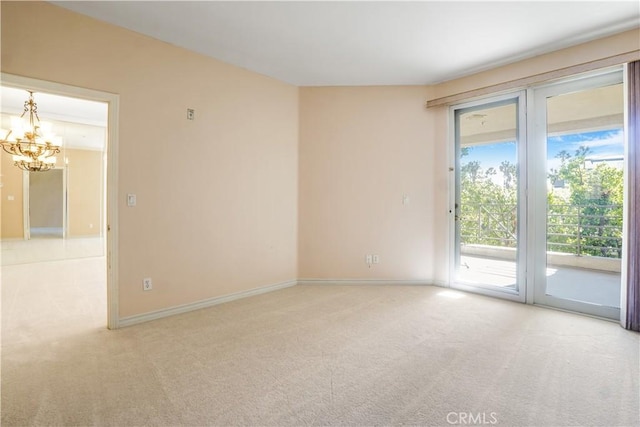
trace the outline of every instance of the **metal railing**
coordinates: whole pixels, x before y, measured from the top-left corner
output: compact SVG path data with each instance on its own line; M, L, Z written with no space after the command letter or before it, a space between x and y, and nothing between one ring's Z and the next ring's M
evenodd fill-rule
M622 205L590 203L579 205L563 204L549 205L547 211L547 250L551 252L559 252L573 254L579 256L587 255L621 259L622 243ZM495 204L472 204L462 205L460 213L460 234L462 244L481 244L502 247L517 247L517 205Z

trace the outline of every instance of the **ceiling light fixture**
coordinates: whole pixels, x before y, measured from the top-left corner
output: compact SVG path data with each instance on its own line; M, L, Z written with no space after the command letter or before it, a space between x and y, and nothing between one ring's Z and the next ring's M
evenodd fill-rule
M4 151L13 155L14 165L25 171L47 171L55 167L56 159L53 155L60 153L61 139L52 132L52 124L47 122L40 122L37 110L37 105L34 100L32 91L28 91L30 96L24 104L24 111L20 117L11 116L11 131L0 130L0 134L5 135L0 141ZM29 112L28 119L24 116Z

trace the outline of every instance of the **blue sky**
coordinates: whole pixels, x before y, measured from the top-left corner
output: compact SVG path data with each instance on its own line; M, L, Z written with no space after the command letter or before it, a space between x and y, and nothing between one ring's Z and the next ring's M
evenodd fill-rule
M547 143L547 169L558 168L561 160L554 158L560 151L565 150L573 156L578 148L583 145L591 148L587 158L604 158L614 156L620 156L624 154L623 136L622 129L615 130L599 131L548 137ZM514 164L517 162L516 142L504 142L502 143L474 146L469 148L469 154L461 159L462 166L471 161L479 161L483 170L493 167L498 171L499 183L502 179L499 168L501 162L507 160Z
M572 155L575 155L575 151L581 146L588 146L591 152L586 156L589 158L602 158L614 156L622 156L624 152L623 132L620 128L619 130L613 130L592 132L559 136L548 138L548 151L547 156L548 162L552 162L557 154L563 149L567 151Z

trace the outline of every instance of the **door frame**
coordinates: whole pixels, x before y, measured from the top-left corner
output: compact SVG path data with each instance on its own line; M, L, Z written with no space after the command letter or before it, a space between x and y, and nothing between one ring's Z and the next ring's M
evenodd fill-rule
M30 188L29 172L24 170L22 175L23 185L23 236L24 240L31 240L30 231L30 216L29 212L30 208L30 195L29 186Z
M100 226L106 230L105 248L107 273L106 281L107 293L107 328L116 330L119 326L118 291L118 258L117 254L118 242L118 203L118 135L119 95L101 91L5 73L1 73L0 77L3 86L49 93L59 95L108 103L108 117L106 147L107 156L106 181L106 223Z
M528 291L526 266L528 249L527 214L528 203L527 198L527 155L526 145L522 141L526 141L528 125L526 112L527 100L527 94L525 90L517 90L489 97L484 97L467 102L450 106L449 111L449 130L450 134L449 161L450 178L449 189L449 269L449 287L499 298L522 302L526 301ZM459 143L456 131L456 110L469 109L486 105L497 104L510 100L516 100L517 137L518 181L518 245L516 263L516 282L518 287L516 292L511 292L487 286L476 286L456 281L456 264L458 248L457 223L457 199L459 191L459 161L457 153Z

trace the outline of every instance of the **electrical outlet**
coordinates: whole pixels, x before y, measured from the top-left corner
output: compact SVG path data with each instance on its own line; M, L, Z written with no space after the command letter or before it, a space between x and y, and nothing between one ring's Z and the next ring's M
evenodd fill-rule
M368 254L367 256L366 254L365 260L366 264L371 265L373 261L372 259L372 255Z
M378 264L380 263L380 259L379 255L374 255L372 256L373 264Z
M146 291L152 290L153 285L152 284L152 279L150 278L144 278L143 281L143 290Z

